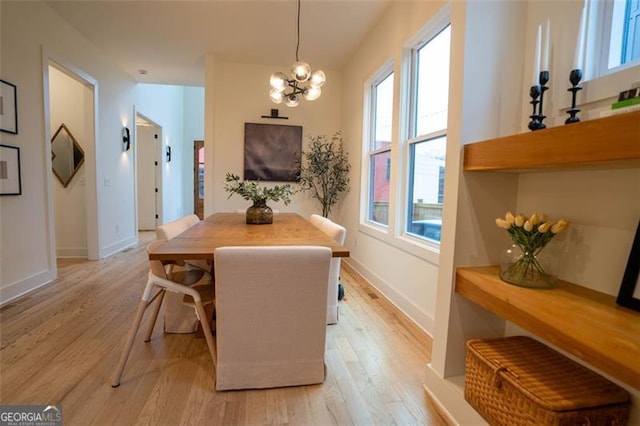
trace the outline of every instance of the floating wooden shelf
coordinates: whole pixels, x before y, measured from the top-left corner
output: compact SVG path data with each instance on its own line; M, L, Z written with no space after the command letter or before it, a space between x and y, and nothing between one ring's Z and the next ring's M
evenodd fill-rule
M490 311L514 323L596 367L636 389L640 389L640 313L616 305L614 297L571 283L560 281L556 288L545 290L522 288L503 282L499 277L499 268L495 266L457 267L455 292Z
M636 111L568 125L564 125L537 131L503 137L465 145L463 169L467 171L520 171L568 168L640 165L640 111Z

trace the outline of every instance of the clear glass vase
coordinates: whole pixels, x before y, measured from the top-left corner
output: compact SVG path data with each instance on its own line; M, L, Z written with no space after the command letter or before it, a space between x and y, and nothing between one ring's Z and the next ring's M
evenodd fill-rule
M502 280L508 283L524 287L545 289L554 287L558 279L550 273L545 267L547 266L541 255L541 250L528 250L518 245L514 244L502 253L500 268L500 276Z
M271 208L266 205L266 200L255 200L252 206L249 207L246 212L246 224L272 224L273 220L273 212Z

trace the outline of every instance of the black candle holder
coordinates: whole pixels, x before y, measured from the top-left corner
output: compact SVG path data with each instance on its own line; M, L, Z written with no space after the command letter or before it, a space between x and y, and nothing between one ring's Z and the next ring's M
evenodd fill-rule
M550 75L548 71L542 71L539 73L540 95L540 100L538 108L538 115L540 123L539 129L543 129L547 126L543 124L543 120L547 117L543 113L543 107L544 93L550 88L546 84L548 83Z
M544 128L544 125L541 120L541 116L537 112L538 108L537 107L540 102L538 99L542 93L541 86L537 85L530 86L530 93L532 108L532 115L528 116L532 119L531 120L528 125L528 128L533 131L538 130Z
M565 124L575 123L580 121L576 114L581 110L576 108L576 93L583 88L578 85L582 78L582 71L579 69L573 69L570 73L569 81L572 83L572 87L566 90L572 93L572 99L571 108L566 111L571 116L565 120Z

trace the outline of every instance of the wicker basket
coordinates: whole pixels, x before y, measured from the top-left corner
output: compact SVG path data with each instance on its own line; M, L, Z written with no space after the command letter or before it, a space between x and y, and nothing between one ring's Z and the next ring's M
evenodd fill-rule
M533 339L522 336L467 341L465 387L465 398L491 425L623 425L627 423L630 406L630 396L625 390L588 369Z

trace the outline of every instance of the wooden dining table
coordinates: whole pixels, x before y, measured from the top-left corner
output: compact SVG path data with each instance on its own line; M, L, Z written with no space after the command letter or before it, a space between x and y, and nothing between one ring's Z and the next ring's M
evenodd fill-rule
M246 217L244 213L215 213L155 249L149 253L149 260L170 260L177 261L181 260L204 259L214 260L214 250L219 247L230 246L285 246L289 245L298 246L323 246L331 248L333 257L349 257L349 251L297 213L274 213L273 218L273 223L260 225L246 224Z

